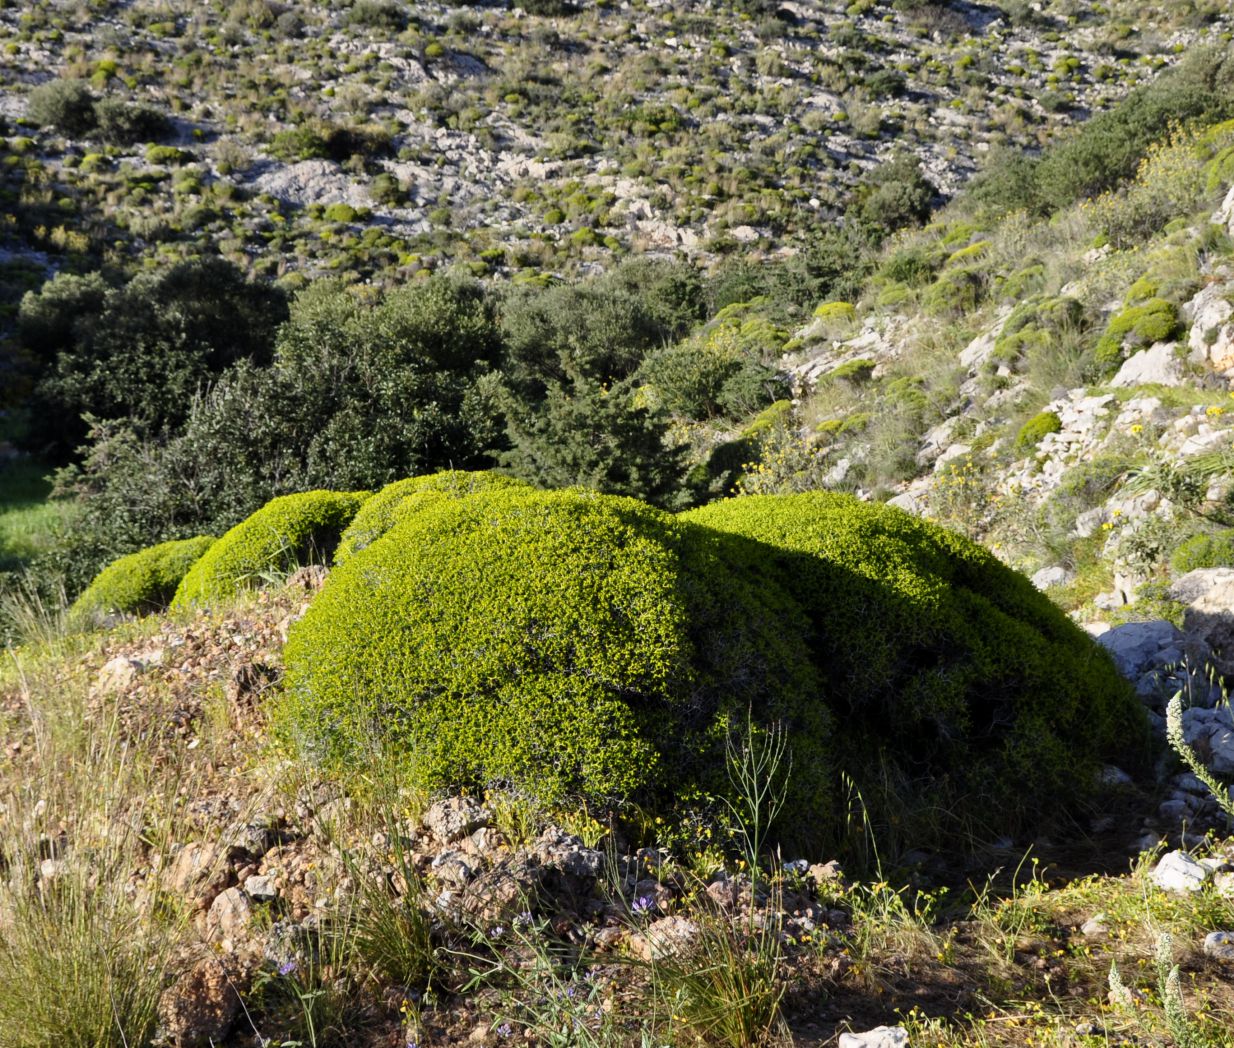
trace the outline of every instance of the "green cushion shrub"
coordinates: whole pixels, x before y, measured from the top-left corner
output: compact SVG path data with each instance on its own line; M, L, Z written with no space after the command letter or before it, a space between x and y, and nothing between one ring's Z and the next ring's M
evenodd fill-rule
M488 471L443 471L437 473L403 479L389 484L366 500L344 531L335 554L336 563L340 564L381 537L394 526L424 506L440 498L456 498L484 491L513 488L527 489L531 487L523 480Z
M143 614L164 609L170 602L184 576L216 541L207 535L193 538L164 542L119 558L103 569L77 599L70 610L70 619L83 623L100 620L111 614Z
M275 721L280 737L330 766L343 767L378 749L404 756L410 771L428 788L508 785L556 802L579 797L599 805L632 798L653 812L691 808L729 792L723 760L724 738L750 716L757 730L784 724L792 754L789 806L780 833L801 842L833 842L843 833L835 802L847 775L881 825L903 824L907 811L930 811L934 822L915 826L917 843L1015 831L1087 794L1106 758L1132 769L1148 742L1143 712L1107 655L1024 579L974 543L896 510L831 493L734 498L674 517L630 499L584 492L497 488L458 498L425 499L385 534L338 566L287 642L286 691Z
M342 533L370 493L317 491L277 497L225 534L196 562L177 587L172 607L187 607L233 596L245 588L256 585L266 573L288 571L304 563L329 563Z
M1195 535L1181 543L1171 556L1171 565L1175 572L1182 574L1198 569L1202 569L1234 566L1234 530L1224 530L1215 534L1201 534Z
M901 824L908 810L948 813L952 832L965 823L981 832L1010 832L1087 793L1102 760L1115 759L1127 766L1144 756L1148 741L1143 711L1105 653L1026 579L972 541L895 509L831 492L784 496L750 496L715 503L682 515L689 521L756 541L746 549L751 573L788 591L800 603L822 691L837 726L833 758L861 790L866 807L886 825ZM930 830L923 824L907 834L925 840Z
M1114 371L1124 359L1126 346L1145 346L1171 339L1179 332L1179 322L1177 308L1169 301L1159 298L1151 298L1140 304L1126 308L1112 317L1096 348L1096 362L1107 371Z
M632 797L660 808L697 801L727 789L723 755L729 724L786 720L795 725L793 794L798 807L820 817L828 813L830 722L803 639L793 628L800 610L777 588L753 586L733 565L739 539L701 529L635 500L574 489L554 492L505 488L430 502L338 567L290 636L285 650L286 690L275 724L282 736L329 764L344 765L382 745L409 757L409 768L426 787L510 785L551 801L579 796L599 804Z
M1062 428L1061 418L1054 412L1046 411L1038 414L1023 424L1017 434L1015 442L1016 451L1027 452L1035 449L1048 434L1060 432Z

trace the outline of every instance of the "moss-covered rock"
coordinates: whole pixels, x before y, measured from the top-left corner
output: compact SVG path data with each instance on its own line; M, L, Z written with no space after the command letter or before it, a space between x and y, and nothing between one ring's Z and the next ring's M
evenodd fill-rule
M186 607L229 597L260 582L263 575L291 570L299 564L330 562L342 533L370 493L366 492L338 492L319 490L275 498L223 536L196 562L179 584L172 602L173 607Z
M882 820L893 823L911 809L945 813L953 834L965 824L980 831L1010 832L1088 792L1102 759L1131 762L1143 756L1147 741L1144 713L1104 652L1024 578L971 541L897 510L835 494L746 497L713 504L683 515L691 522L751 539L749 571L793 596L805 612L815 666L823 682L821 695L838 725L834 751L838 769L851 776ZM916 831L923 840L931 831L924 825Z
M444 471L438 473L403 479L389 484L366 500L344 531L335 554L335 561L341 564L354 554L367 547L420 507L442 497L456 498L484 491L513 488L528 489L529 485L524 481L488 471Z
M775 586L753 586L735 565L741 540L699 528L633 500L584 492L507 489L430 501L335 570L285 646L286 696L276 721L282 735L328 762L345 763L379 745L407 755L413 772L428 786L510 784L553 801L576 795L601 803L631 797L659 806L688 805L727 789L723 755L730 724L788 722L794 726L794 799L799 808L822 818L828 814L830 721L801 632L799 608Z
M215 542L211 536L199 537L165 542L119 558L103 569L72 605L70 616L74 622L85 625L113 614L144 614L161 610L168 606L184 576Z

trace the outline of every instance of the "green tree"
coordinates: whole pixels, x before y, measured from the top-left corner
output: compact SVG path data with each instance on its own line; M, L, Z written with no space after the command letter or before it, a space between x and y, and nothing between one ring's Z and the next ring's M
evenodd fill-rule
M635 402L632 382L606 387L583 379L573 383L552 383L543 401L532 408L506 398L508 432L513 448L502 456L502 463L516 475L545 488L559 488L578 485L609 494L630 495L658 505L673 504L682 487L685 448L671 443L668 423L663 415Z

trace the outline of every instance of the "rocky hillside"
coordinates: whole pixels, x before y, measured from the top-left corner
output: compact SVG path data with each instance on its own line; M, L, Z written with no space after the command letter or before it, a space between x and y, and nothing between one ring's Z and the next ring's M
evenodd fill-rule
M0 1048L502 1048L1234 1047L1234 225L1234 59L1228 3L1079 0L468 4L1 0L0 278Z
M11 282L86 258L118 263L147 253L166 261L211 249L264 275L336 273L400 278L460 260L473 271L525 277L604 266L628 252L679 252L701 259L791 251L829 225L861 184L897 151L915 157L938 195L953 195L992 151L1035 149L1231 27L1228 6L1212 0L1183 3L971 2L772 2L447 4L370 0L342 3L41 2L0 8L0 113L4 126L4 193L14 207L1 249ZM47 98L47 84L72 80L73 97Z

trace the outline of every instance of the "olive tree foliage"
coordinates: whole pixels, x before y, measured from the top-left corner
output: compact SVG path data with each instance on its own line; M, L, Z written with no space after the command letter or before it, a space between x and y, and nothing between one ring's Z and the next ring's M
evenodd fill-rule
M284 295L272 286L249 282L236 266L215 257L181 263L163 271L142 273L114 288L97 275L58 274L39 291L27 293L20 305L16 335L33 388L26 401L30 408L27 442L36 452L63 462L87 434L83 416L130 420L136 431L153 435L182 425L197 393L241 360L268 365L275 331L287 314Z

